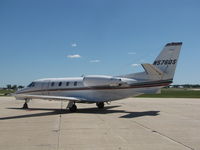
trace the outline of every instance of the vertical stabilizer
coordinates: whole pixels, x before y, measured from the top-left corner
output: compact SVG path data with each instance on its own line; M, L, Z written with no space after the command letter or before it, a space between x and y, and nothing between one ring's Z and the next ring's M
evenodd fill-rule
M182 44L182 42L174 42L170 43L167 43L164 47L163 49L152 64L142 64L143 69L144 67L145 72L134 73L132 74L123 75L122 77L130 78L138 80L173 80L174 75L176 67L178 60L179 55Z
M182 44L182 42L172 42L174 43L170 43L166 44L164 48L161 52L157 57L153 64L154 66L163 72L163 76L162 79L173 79L176 67L178 60L179 55Z

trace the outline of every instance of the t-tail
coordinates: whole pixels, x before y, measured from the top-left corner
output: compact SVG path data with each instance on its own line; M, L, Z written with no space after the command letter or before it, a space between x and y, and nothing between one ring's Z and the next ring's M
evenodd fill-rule
M182 44L182 42L173 42L165 45L163 49L152 64L142 64L143 69L144 67L145 72L142 72L133 74L125 75L125 77L132 78L139 80L169 80L173 81L173 79L179 56L180 51Z
M163 75L162 73L162 78L163 80L168 79L174 80L173 79L174 75L178 60L180 52L181 46L182 46L182 42L177 42L175 43L170 43L166 44L164 48L161 52L157 57L154 62L153 65L161 71L162 71Z

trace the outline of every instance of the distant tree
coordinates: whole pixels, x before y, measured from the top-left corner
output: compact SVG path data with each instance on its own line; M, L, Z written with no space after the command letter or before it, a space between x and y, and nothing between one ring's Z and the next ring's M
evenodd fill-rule
M180 86L178 85L173 85L173 88L178 88Z
M166 88L170 88L170 86L165 86L167 87L163 87Z
M20 85L19 84L18 89L21 89L25 87L21 85Z
M180 87L188 89L189 88L200 88L200 85L198 84L183 84L181 85L171 85L171 87L176 88L180 88Z
M13 85L12 88L13 90L17 90L17 85Z
M196 84L191 87L195 88L200 88L200 85Z
M7 87L7 89L11 89L12 88L11 84L8 84Z

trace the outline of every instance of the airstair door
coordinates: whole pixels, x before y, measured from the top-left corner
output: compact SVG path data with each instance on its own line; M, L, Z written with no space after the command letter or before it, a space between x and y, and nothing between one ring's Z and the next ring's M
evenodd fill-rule
M42 95L49 95L49 86L50 82L48 80L47 82L43 82L42 85Z

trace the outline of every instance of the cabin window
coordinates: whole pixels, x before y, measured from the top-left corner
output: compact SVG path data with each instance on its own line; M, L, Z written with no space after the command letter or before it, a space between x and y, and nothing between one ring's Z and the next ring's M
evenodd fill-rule
M27 87L31 87L32 83L27 86Z
M69 82L66 82L66 86L69 86Z
M31 83L26 87L34 87L35 86L35 82L33 82Z
M62 82L58 82L60 83L57 85L61 86L62 84Z
M55 83L53 82L52 81L51 86L54 86Z
M75 80L74 85L75 86L77 86L77 82Z

